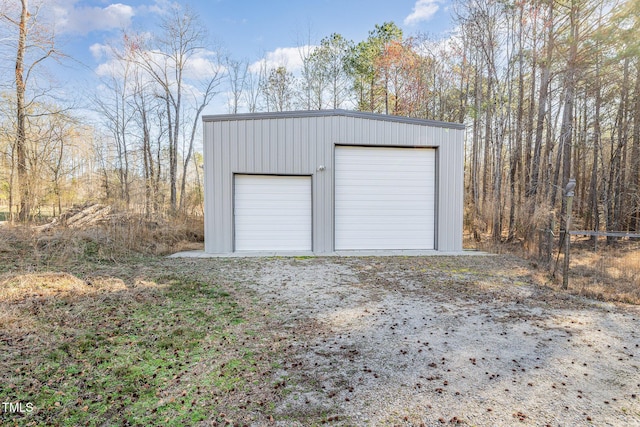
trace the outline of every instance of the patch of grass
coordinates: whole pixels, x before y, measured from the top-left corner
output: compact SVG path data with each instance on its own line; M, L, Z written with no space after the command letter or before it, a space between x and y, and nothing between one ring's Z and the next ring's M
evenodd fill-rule
M0 371L0 401L31 403L35 408L31 413L16 414L0 411L0 425L109 425L116 424L178 426L193 425L213 417L220 411L228 411L227 399L251 386L257 371L268 370L269 354L262 354L251 342L260 342L254 329L249 335L236 328L247 321L248 312L222 286L176 274L161 274L139 286L102 287L69 274L41 273L35 276L15 275L4 281L0 290L0 312L12 312L11 322L0 324L0 366L6 367Z

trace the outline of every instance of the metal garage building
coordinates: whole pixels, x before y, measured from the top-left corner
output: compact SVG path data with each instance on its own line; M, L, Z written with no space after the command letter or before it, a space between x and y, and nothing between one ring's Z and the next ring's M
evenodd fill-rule
M205 207L205 252L210 253L228 253L238 251L311 251L318 254L352 250L433 250L449 252L462 250L463 184L463 125L402 117L340 110L204 116Z

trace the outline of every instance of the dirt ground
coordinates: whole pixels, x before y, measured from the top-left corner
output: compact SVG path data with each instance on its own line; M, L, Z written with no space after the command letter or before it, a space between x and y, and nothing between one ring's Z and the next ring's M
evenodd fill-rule
M372 426L396 425L551 426L640 426L640 306L599 302L544 286L524 260L502 256L418 257L207 259L173 261L188 269L216 271L213 275L233 283L238 295L249 303L262 307L277 324L277 333L290 348L270 382L286 389L285 398L275 405L275 423L282 426L314 424Z

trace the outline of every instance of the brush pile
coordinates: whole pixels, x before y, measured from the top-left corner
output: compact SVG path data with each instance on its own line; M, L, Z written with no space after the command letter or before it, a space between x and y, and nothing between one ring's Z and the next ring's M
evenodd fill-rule
M35 227L37 231L46 231L58 226L60 226L77 229L84 229L106 221L113 218L113 208L109 205L105 205L97 203L85 203L85 204L73 207L66 211L58 217L55 218L50 222L41 226Z

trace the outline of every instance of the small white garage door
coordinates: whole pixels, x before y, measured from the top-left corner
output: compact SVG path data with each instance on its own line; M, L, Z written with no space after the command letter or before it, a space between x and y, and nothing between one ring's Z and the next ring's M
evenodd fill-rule
M311 250L311 177L305 176L235 175L234 194L235 250L239 251L250 250Z
M366 249L434 249L435 219L435 149L425 148L340 147L335 148L335 250Z

